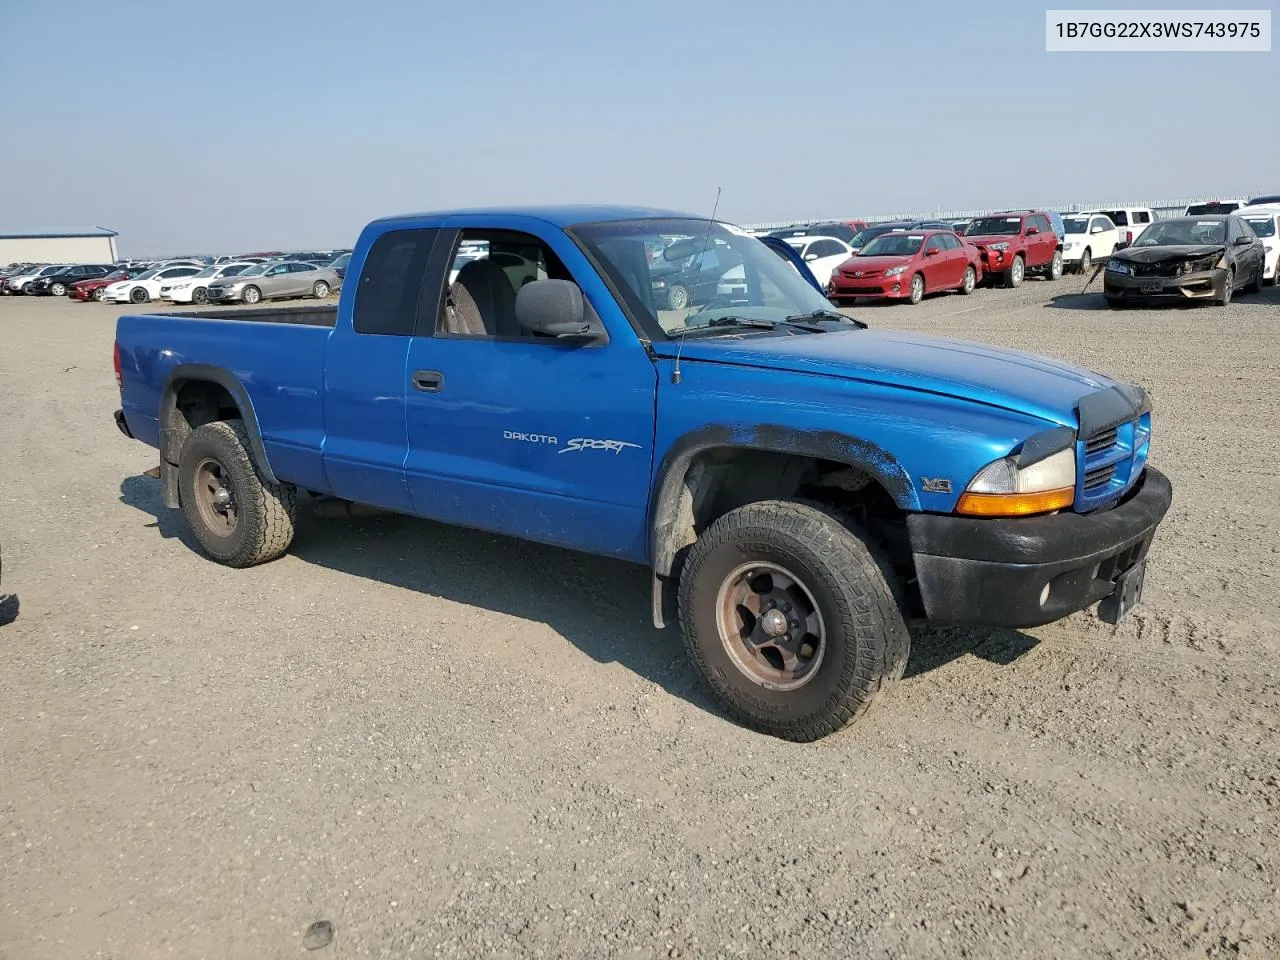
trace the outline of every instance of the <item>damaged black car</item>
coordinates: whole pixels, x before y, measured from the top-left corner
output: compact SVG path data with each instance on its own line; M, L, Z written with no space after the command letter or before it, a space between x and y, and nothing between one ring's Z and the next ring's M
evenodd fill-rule
M1109 306L1117 308L1132 304L1206 300L1225 307L1238 289L1248 293L1260 292L1263 283L1265 256L1263 243L1245 220L1232 214L1173 218L1152 223L1130 245L1117 248L1107 263L1104 276L1104 295Z

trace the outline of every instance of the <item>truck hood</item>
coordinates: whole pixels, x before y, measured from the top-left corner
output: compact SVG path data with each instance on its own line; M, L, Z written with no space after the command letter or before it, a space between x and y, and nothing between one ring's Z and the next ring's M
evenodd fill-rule
M1076 403L1081 397L1113 386L1117 382L1100 374L1040 356L977 343L895 331L866 329L791 336L727 336L686 341L680 354L683 361L707 361L819 375L904 388L948 396L1035 416L1052 423L1075 427L1077 423ZM653 344L654 353L673 358L680 346L676 340Z

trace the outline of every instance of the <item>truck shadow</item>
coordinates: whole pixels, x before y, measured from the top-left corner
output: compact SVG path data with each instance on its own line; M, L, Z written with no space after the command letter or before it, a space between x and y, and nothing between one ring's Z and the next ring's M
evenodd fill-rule
M297 533L289 554L307 563L503 615L546 624L596 662L620 664L671 693L717 716L725 716L689 663L678 629L656 630L651 625L648 570L640 566L406 516L328 519L314 517L310 498L300 495ZM918 676L970 653L995 663L1008 664L1038 643L1019 631L950 628L913 628L913 648L905 676ZM135 475L121 482L121 501L155 518L147 527L199 551L180 511L163 508L158 481Z

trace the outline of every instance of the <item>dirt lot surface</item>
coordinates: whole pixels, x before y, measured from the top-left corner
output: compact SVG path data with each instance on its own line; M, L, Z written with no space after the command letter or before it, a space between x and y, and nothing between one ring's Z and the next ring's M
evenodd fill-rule
M192 550L180 515L160 508L154 452L115 431L111 345L117 308L47 300L0 299L0 535L6 603L0 633L0 955L4 960L149 957L266 958L301 955L307 925L329 919L337 932L318 956L1116 957L1280 956L1280 587L1280 289L1241 298L1227 309L1109 312L1074 278L858 311L869 322L1028 348L1142 382L1156 402L1154 460L1175 482L1175 503L1153 548L1144 605L1114 629L1087 614L1029 632L921 631L905 681L863 724L813 746L779 742L741 729L719 715L685 660L677 634L650 628L644 570L405 518L303 521L291 555L247 572L218 567Z

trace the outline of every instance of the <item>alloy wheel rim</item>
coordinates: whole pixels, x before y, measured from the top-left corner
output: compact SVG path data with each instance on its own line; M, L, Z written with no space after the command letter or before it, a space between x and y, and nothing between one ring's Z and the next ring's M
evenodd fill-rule
M810 682L817 673L825 656L827 643L824 620L811 591L795 573L776 563L757 561L738 565L722 582L716 601L717 629L724 649L736 668L752 682L767 689L782 691L794 690Z

